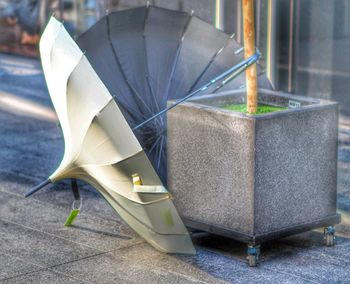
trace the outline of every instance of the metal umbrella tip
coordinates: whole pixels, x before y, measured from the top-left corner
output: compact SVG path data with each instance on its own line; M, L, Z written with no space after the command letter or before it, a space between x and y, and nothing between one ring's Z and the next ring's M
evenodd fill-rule
M30 196L46 186L47 185L51 183L52 182L48 179L42 182L38 185L36 186L26 193L25 193L24 197L26 198Z

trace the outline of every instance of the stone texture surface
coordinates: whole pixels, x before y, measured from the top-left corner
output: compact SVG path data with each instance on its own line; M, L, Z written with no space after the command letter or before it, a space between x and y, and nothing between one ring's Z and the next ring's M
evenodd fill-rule
M254 199L255 217L255 233L265 233L285 227L312 222L335 214L337 203L336 197L337 179L337 136L338 132L337 121L337 109L335 105L326 108L310 109L306 111L294 112L284 116L279 116L256 120L255 165L255 195Z
M44 271L35 272L21 275L22 276L8 278L1 281L1 283L5 283L12 284L10 283L22 284L26 284L30 283L34 284L41 283L62 283L66 284L71 283L81 283L83 282L79 279L68 277L65 275L48 270L44 270Z
M0 224L0 239L1 253L14 256L21 259L26 262L32 263L41 266L49 265L50 266L55 265L64 261L71 261L80 258L82 258L100 253L100 250L95 249L83 244L72 242L60 237L42 232L35 228L27 227L26 224L19 224L8 221L4 221L1 217Z
M74 275L87 282L92 283L122 283L126 282L143 283L190 283L194 282L203 283L222 283L219 278L213 277L209 271L203 270L188 262L193 257L178 257L164 254L156 251L146 244L131 247L118 251L90 258L81 262L78 261L73 264L64 264L60 266L56 266L54 269L66 275ZM86 270L82 271L81 268L82 264L86 266ZM144 270L148 270L146 274Z
M284 239L268 242L262 246L262 260L259 268L248 268L245 260L246 248L245 244L230 239L204 233L193 233L193 240L198 252L196 256L168 255L159 253L145 243L128 228L102 198L90 187L80 182L81 192L84 199L83 210L77 219L74 227L66 228L62 226L68 213L73 198L67 182L61 182L49 187L27 199L23 199L23 193L42 180L59 161L63 148L63 141L55 122L21 110L17 104L9 106L1 101L4 91L22 102L29 102L50 108L50 102L37 61L0 54L0 119L0 283L101 283L163 283L346 283L350 278L350 146L350 129L342 129L338 168L338 207L342 217L342 222L337 228L336 247L328 248L323 246L323 234L319 231L314 231Z
M231 228L247 233L253 233L253 210L254 154L251 150L254 146L254 121L243 117L234 118L230 115L222 114L215 115L210 109L205 107L183 104L170 111L168 115L168 186L174 196L174 202L181 215L187 218Z
M216 95L193 99L174 108L168 114L168 185L175 198L175 203L184 217L200 222L225 228L252 236L269 233L290 227L314 222L336 214L338 111L334 102L318 101L291 95L281 95L268 91L261 91L260 100L286 107L290 98L302 102L302 108L254 116L235 113L218 108L226 104L242 102L245 94L238 92Z
M129 229L124 223L119 220L111 220L87 214L83 211L72 227L64 227L63 224L70 212L69 207L65 208L50 204L44 203L34 199L26 200L22 198L2 192L0 192L0 216L6 216L2 219L17 224L26 224L26 227L35 228L41 231L73 242L77 242L102 251L115 249L135 243L142 242L131 229Z
M14 257L11 255L0 254L0 265L1 269L0 274L0 279L9 278L14 277L19 274L28 273L38 270L42 270L42 267L26 262L23 261L19 258Z

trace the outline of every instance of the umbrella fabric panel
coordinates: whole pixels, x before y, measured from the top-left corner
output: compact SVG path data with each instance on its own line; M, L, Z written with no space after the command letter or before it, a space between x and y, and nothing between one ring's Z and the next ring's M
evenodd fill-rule
M172 234L164 236L165 235L155 233L151 230L144 224L126 212L123 207L112 198L106 193L102 191L101 193L110 204L119 214L136 232L147 240L153 240L149 243L157 249L164 252L173 252L187 254L194 254L195 250L191 242L190 238L188 234Z
M155 102L157 111L164 109L165 105L163 98L168 94L174 65L181 45L182 40L187 24L189 23L190 17L187 13L172 11L165 9L150 6L145 28L146 52L148 60L148 66L150 83L155 96Z
M133 95L127 83L113 52L109 38L107 22L107 18L105 16L93 26L90 28L88 33L83 33L77 40L79 47L84 51L86 51L86 55L89 61L93 66L95 70L103 80L103 82L113 96L117 96L119 105L122 109L128 121L133 121L145 118L143 116L135 118L136 115L140 115L139 107L135 101L129 99Z
M195 85L193 89L195 90L199 88L214 78L221 74L223 70L227 70L231 67L243 61L244 59L243 52L239 53L242 47L232 38L231 38L223 48L219 52L208 65L207 69L205 71L201 77ZM246 82L245 81L244 73L240 74L232 83L232 88L236 89Z
M65 42L69 42L70 37L65 31L63 25L53 18L52 18L46 28L46 32L43 36L45 40L40 40L40 45L42 64L45 75L46 82L51 96L52 102L55 108L64 135L65 147L65 151L61 166L64 167L70 162L72 156L76 155L79 150L72 142L72 135L66 108L67 104L67 99L66 95L67 89L67 79L82 57L82 52L75 44L64 44ZM63 56L66 60L61 60Z
M154 104L153 95L151 91L147 76L147 60L145 47L144 28L148 10L146 7L139 8L111 13L107 16L108 20L108 27L110 35L110 40L112 44L112 48L115 53L128 84L133 94L133 96L144 112L150 116L155 111Z
M211 25L193 16L185 32L178 59L176 63L175 71L171 83L170 91L164 99L166 104L167 99L175 99L183 97L189 93L196 83L199 78L205 70L207 65L219 50L226 45L229 38L227 34L220 32Z
M109 101L102 109L101 108L90 123L89 127L81 144L82 145L81 149L82 149L76 159L80 165L87 165L91 164L100 165L105 165L117 163L130 157L143 150L142 149L136 138L130 129L121 112L112 98ZM85 75L82 71L80 74ZM98 90L96 88L92 90ZM80 82L85 82L81 80Z

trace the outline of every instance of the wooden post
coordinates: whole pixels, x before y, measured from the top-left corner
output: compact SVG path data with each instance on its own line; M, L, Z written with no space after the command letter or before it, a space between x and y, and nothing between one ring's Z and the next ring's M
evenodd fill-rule
M254 14L254 0L242 0L243 19L244 37L244 44L245 60L255 54L256 50L255 49L255 37ZM246 69L246 81L247 103L247 109L248 113L253 113L257 112L258 99L257 98L257 77L256 64L252 64L249 68Z

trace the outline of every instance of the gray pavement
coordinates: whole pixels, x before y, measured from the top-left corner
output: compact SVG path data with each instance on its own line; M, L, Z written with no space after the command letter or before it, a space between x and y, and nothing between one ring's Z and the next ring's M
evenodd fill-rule
M69 212L73 198L67 182L60 182L47 188L27 199L23 199L23 193L47 177L60 161L63 151L63 140L56 124L56 120L38 61L0 54L0 282L7 283L198 283L350 283L350 129L344 126L340 129L338 205L343 221L337 228L336 246L331 248L323 246L323 234L318 230L268 243L262 247L262 261L258 268L249 268L245 262L246 246L240 242L204 233L193 233L193 239L198 252L196 256L169 255L158 252L147 244L128 227L99 195L95 190L88 185L80 183L83 199L83 210L72 227L64 227L63 224Z

